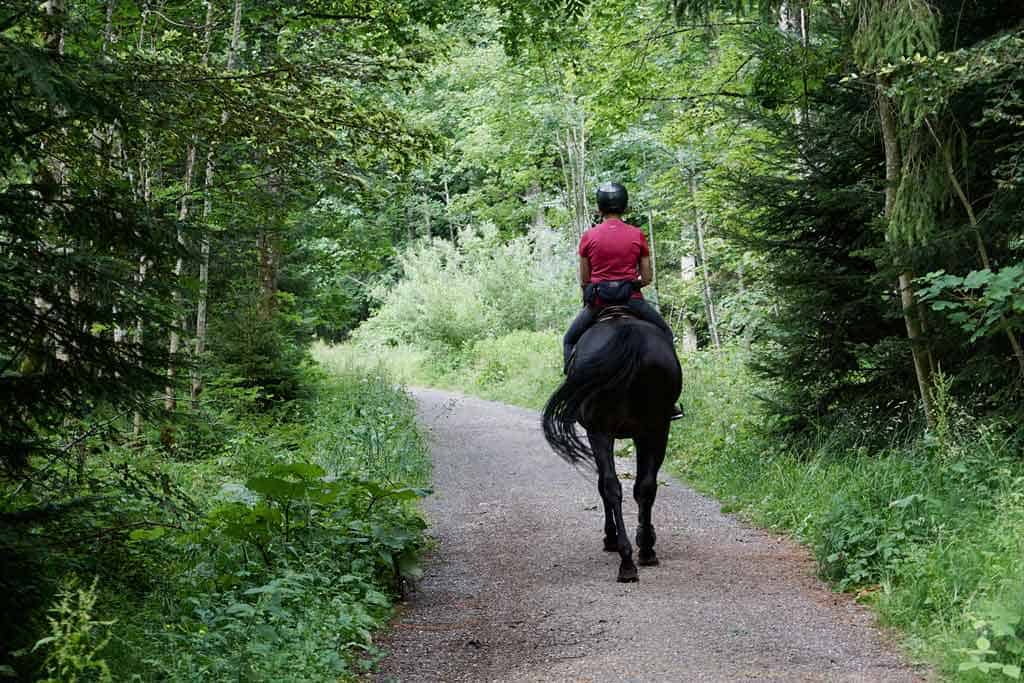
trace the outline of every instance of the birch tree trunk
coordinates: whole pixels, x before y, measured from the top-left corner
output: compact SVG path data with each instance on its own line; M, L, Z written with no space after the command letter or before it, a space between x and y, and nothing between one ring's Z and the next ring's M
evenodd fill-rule
M206 351L210 246L209 228L205 227L201 237L200 248L199 288L196 307L195 344L195 361L192 366L190 396L193 410L199 407L199 398L203 388L203 379L198 365ZM207 152L204 185L203 223L207 225L212 208L211 192L215 168L213 156L216 144L212 141ZM235 0L232 23L231 36L227 57L226 68L228 72L233 71L236 54L239 46L242 11L242 0ZM208 8L205 39L208 47L211 39L213 8L213 0L208 0L207 4ZM225 125L228 119L228 114L226 110L221 113L221 126ZM203 58L209 58L207 50Z
M565 151L563 162L566 184L567 205L572 216L572 226L574 243L578 243L583 234L590 226L590 215L588 205L586 166L586 134L584 113L580 111L578 119L566 129L563 144Z
M151 175L148 156L148 139L144 141L139 163L139 192L141 200L146 206L150 203L152 196ZM141 435L142 425L142 413L136 409L133 416L133 437L137 439ZM137 319L132 341L137 345L142 345L144 334L143 320ZM143 255L139 260L138 281L140 285L146 278L149 265L147 257Z
M684 314L679 317L682 351L687 352L696 351L698 347L696 332L692 321ZM694 255L682 255L680 265L681 279L685 282L691 282L696 279L696 261Z
M654 301L650 302L660 313L660 297L658 296L657 281L656 244L653 222L653 210L649 208L647 213L648 225L648 230L650 238L650 246L652 273L652 282L654 294Z
M794 112L795 122L799 125L806 121L808 116L808 78L806 65L809 42L809 26L810 20L808 0L797 0L793 2L782 2L779 6L779 18L778 27L784 33L792 35L799 40L803 53L801 68L802 86L801 105Z
M697 187L695 177L691 174L689 178L689 187L694 206L694 237L697 248L697 261L701 270L702 280L702 292L710 338L713 346L716 350L721 348L721 343L719 335L717 318L711 285L704 242L703 225L703 218L696 204L696 193Z
M444 171L443 179L443 192L445 219L448 224L450 241L454 244L456 241L455 227L451 219L451 214L450 210L451 200L448 178L448 169L446 164Z
M148 206L152 198L152 182L149 158L149 136L144 134L138 162L138 180L137 193L142 203ZM148 1L143 4L140 20L139 33L137 46L140 51L144 47L146 34L146 24L149 13L149 5ZM138 439L142 430L142 415L140 411L136 410L133 415L133 438ZM133 340L136 345L141 345L144 337L144 328L142 319L137 319L133 336ZM149 264L148 259L142 255L139 260L138 281L141 285L147 275Z
M181 335L184 331L185 325L184 313L181 309L183 304L180 290L176 290L174 294L174 308L178 312L176 323L171 329L169 343L169 352L170 360L167 370L167 383L165 391L165 409L170 412L177 409L174 357L179 353ZM177 238L179 246L183 248L185 243L180 224L187 220L189 209L188 196L191 190L196 149L194 138L188 145L183 183L183 195L179 204ZM176 260L174 270L175 279L180 282L183 266L183 256L179 254Z
M186 324L184 311L181 311L182 303L180 292L175 292L175 309L179 310L178 323L171 331L169 346L171 361L167 370L167 383L165 405L166 411L174 411L177 407L174 382L175 377L174 356L179 352L181 335L185 333ZM178 218L179 224L187 219L189 212L189 197L192 187L197 147L197 138L193 135L187 147L182 197L179 204ZM213 3L208 1L204 29L203 50L200 64L204 67L208 66L212 37ZM179 255L175 263L174 274L179 283L183 269L183 258ZM180 246L184 247L184 237L179 225L177 239ZM204 219L208 214L206 201L209 197L204 197ZM203 238L206 248L206 254L208 258L208 241L204 232ZM203 264L200 268L202 278Z
M903 271L898 274L898 285L903 315L911 348L912 358L927 425L930 429L934 424L933 407L931 388L933 384L932 375L932 365L927 356L927 350L912 284L913 274L909 271ZM877 102L885 152L886 176L884 215L887 221L891 219L896 199L896 194L902 175L902 153L899 141L897 125L890 100L884 91L884 84L880 79L877 84Z
M279 242L275 233L270 230L260 232L257 238L258 263L261 293L259 315L262 320L269 320L274 314L276 307L278 283L278 270L280 258L279 251Z
M527 204L534 204L534 215L532 223L532 228L536 230L546 227L545 212L545 208L542 190L539 184L534 183L524 198Z

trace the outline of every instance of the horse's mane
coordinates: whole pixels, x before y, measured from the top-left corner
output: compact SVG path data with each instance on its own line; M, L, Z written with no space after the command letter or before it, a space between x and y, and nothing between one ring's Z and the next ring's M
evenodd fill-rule
M572 464L586 463L593 465L593 453L588 443L581 439L575 425L579 421L585 405L589 411L599 411L601 406L611 406L622 400L624 391L636 376L640 362L648 347L651 331L635 324L626 323L615 325L614 330L599 353L591 353L577 359L563 383L552 395L545 406L542 416L543 429L546 440L561 457Z

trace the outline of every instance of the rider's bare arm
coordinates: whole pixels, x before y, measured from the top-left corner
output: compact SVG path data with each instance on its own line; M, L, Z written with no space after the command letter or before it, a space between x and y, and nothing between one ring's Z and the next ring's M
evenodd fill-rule
M638 286L642 288L650 284L653 280L653 273L650 256L642 256L639 261L639 277Z
M589 283L591 275L591 267L589 257L584 256L580 256L579 263L579 281L581 288L585 288L588 283Z

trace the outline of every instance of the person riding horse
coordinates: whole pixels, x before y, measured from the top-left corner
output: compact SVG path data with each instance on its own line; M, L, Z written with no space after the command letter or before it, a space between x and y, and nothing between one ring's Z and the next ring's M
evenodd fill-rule
M584 306L571 324L563 339L564 372L568 373L573 349L582 335L598 318L603 309L611 305L625 306L636 317L654 324L666 335L671 345L674 338L672 331L659 312L644 299L640 290L653 281L650 253L643 231L621 220L628 206L628 192L620 183L609 182L601 185L596 192L597 206L604 221L592 227L583 234L578 248L580 285L583 290ZM682 416L677 410L673 417Z
M583 234L579 247L581 284L586 304L565 336L566 378L547 401L542 416L543 435L555 453L574 466L592 464L597 471L597 484L605 512L603 550L619 553L618 582L638 581L639 567L659 565L652 512L658 488L658 472L665 458L671 421L682 416L677 403L682 387L682 370L674 346L671 331L657 311L644 300L639 290L653 280L649 251L642 231L620 220L628 202L623 185L611 183L600 186L596 196L604 220ZM615 468L614 445L617 439L633 440L636 471L632 493L637 504L636 561L622 510L623 489ZM612 305L631 315L602 315ZM579 427L585 429L586 441L581 438Z

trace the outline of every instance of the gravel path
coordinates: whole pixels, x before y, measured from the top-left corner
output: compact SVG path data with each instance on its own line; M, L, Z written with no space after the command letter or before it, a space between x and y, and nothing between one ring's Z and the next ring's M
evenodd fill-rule
M436 543L423 578L380 645L389 652L375 681L597 681L925 681L924 673L907 665L861 607L816 581L808 554L790 541L747 526L720 512L717 503L664 476L654 509L660 567L641 568L639 584L615 583L618 555L601 551L602 515L593 475L580 474L554 455L544 442L535 412L445 392L416 389L419 417L432 442L435 494L424 504ZM627 527L635 528L636 508L625 480ZM617 461L623 479L634 469L632 460Z

